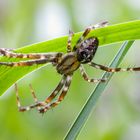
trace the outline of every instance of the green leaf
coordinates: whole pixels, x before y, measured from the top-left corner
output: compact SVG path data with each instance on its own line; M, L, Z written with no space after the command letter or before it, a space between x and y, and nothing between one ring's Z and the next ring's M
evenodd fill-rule
M103 92L109 81L113 74L114 73L111 73L105 72L102 77L103 78L108 77L108 81L104 83L100 83L96 86L94 90L87 101L83 107L83 108L79 114L77 118L71 127L67 134L65 138L65 140L72 140L76 139L76 138L84 125L86 122L89 116L95 107L96 104L100 96ZM110 67L117 67L123 59L126 54L127 53L129 49L132 45L134 41L128 41L124 43L114 58L109 66Z
M131 40L140 39L140 20L136 20L138 21L135 21L119 24L114 25L101 28L91 31L91 32L88 36L88 37L92 37L94 36L98 37L100 46L101 45L105 45L108 44L122 41L127 40ZM36 70L42 66L41 64L40 66L20 67L12 67L0 66L0 95L2 94L11 86L18 80L20 79L27 74L33 71L34 70ZM66 48L67 40L68 36L63 36L65 37L62 37L35 44L27 46L21 48L16 50L17 52L28 53L34 52L38 53L43 52L66 52ZM78 32L80 33L75 33L75 34L72 41L72 45L76 44L76 42L80 36L81 36L82 32ZM2 62L15 60L16 61L20 59L13 59L2 57L0 59L1 63Z

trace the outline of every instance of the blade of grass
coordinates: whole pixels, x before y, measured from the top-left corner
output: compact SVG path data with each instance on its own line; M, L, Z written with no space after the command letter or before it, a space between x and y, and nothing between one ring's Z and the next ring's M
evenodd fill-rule
M95 88L95 89L90 96L86 103L83 107L77 118L71 127L67 134L65 138L65 140L72 140L76 139L76 138L84 125L86 122L91 113L95 107L96 104L100 96L104 90L113 74L114 73L109 73L105 72L102 77L103 78L108 77L108 81L104 83L99 83ZM129 49L132 45L134 41L126 41L121 47L120 49L114 58L109 66L112 67L117 67L123 59Z
M131 40L140 39L140 20L135 20L137 21L123 23L109 26L102 28L97 29L92 31L91 32L88 36L88 37L92 37L94 36L98 37L100 45L110 44L111 43L118 42L126 40ZM0 95L3 93L18 80L20 79L27 74L41 67L42 65L38 66L20 67L12 67L0 66ZM65 37L62 37L47 41L27 46L21 48L16 50L16 52L30 53L33 52L64 52L66 51L66 47L67 41L68 36L63 36ZM72 45L74 46L74 45L80 36L81 36L82 32L80 32L75 34L72 41ZM14 60L16 61L20 59L14 59L2 57L0 57L0 61L4 62L8 61L12 61Z

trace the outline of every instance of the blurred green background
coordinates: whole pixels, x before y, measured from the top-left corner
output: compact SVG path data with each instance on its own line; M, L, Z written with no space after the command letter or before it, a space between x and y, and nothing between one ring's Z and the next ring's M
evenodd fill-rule
M68 34L68 30L71 29L75 32L82 31L88 26L107 19L111 25L112 24L139 19L140 17L140 0L68 0L0 0L0 47L15 48L38 42L43 41ZM43 115L40 114L35 110L23 113L18 112L15 97L15 91L12 86L5 94L0 97L0 140L62 140L72 123L75 119L94 87L95 85L85 82L78 71L74 74L71 87L64 101L57 107L49 111ZM77 139L80 140L138 140L140 139L139 131L140 133L140 108L139 110L140 102L140 73L129 72L127 73L118 73L114 75L100 99L96 108L83 129ZM49 65L39 70L28 75L19 81L18 83L21 100L23 105L27 105L32 104L33 100L29 90L29 85L31 82L39 99L42 100L49 95L61 78L61 75L58 75L54 67ZM98 63L106 65L110 62L120 46L122 44L120 43L99 48L94 61ZM136 41L121 65L121 67L135 66L140 66L140 53L140 41ZM85 66L89 75L96 78L100 77L102 73L92 68Z

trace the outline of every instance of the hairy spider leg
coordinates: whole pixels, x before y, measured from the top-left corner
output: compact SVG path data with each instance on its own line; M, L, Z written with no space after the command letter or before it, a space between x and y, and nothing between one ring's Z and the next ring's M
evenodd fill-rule
M10 58L21 58L36 59L42 59L47 58L56 57L60 55L62 55L62 53L58 53L54 52L55 53L51 52L53 53L30 53L24 54L26 53L20 53L12 52L11 49L1 48L0 49L0 54L2 54L2 55L7 57Z
M133 71L140 71L140 67L128 68L113 68L105 66L99 64L93 63L95 62L92 62L88 63L89 65L95 68L103 70L109 72L120 72Z
M107 79L103 78L105 79L90 79L87 74L83 66L81 64L80 66L80 70L81 74L85 81L89 82L90 83L104 82L106 82Z
M103 22L97 24L87 27L81 36L78 40L76 44L78 44L75 46L80 46L81 43L90 32L93 28L94 29L106 26L108 23L107 21L103 21Z
M39 110L40 113L44 113L48 110L56 106L63 100L66 95L71 83L72 77L72 75L65 75L66 77L66 81L64 85L61 93L57 100L52 103L48 104L47 104Z
M49 98L48 96L45 100L45 103L50 103L57 95L60 91L64 85L66 81L66 76L63 76L61 80L57 86L49 96Z
M3 65L12 67L25 66L31 66L36 64L36 65L40 64L44 64L50 62L55 63L56 62L56 58L55 57L53 58L40 59L30 60L15 62L0 62L0 65Z
M67 45L67 53L71 52L72 51L71 44L72 38L74 34L70 29L69 32L69 33Z

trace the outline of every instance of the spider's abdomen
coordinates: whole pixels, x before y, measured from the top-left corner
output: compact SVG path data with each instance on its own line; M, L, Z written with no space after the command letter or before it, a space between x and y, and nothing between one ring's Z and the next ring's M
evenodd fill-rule
M84 40L76 50L77 56L78 61L79 61L84 64L85 63L86 63L90 62L93 58L97 50L99 42L97 38L89 38L85 40Z
M81 63L77 60L76 53L75 52L71 52L71 53L66 54L63 56L62 57L61 63L60 61L56 67L58 73L68 75L66 74L71 74L72 73L79 68L80 64Z

